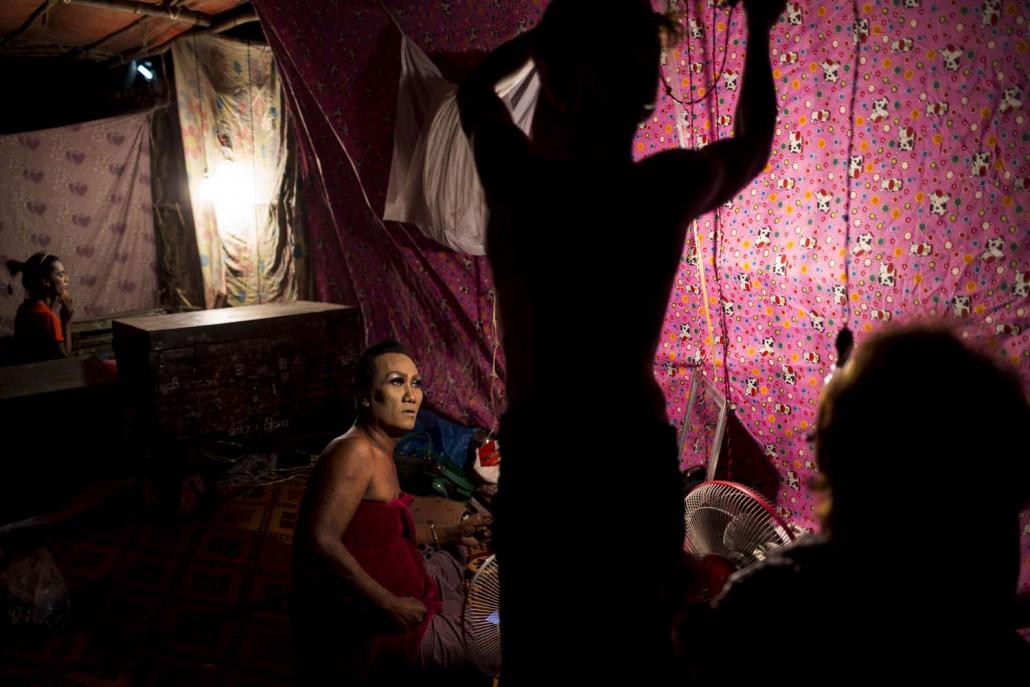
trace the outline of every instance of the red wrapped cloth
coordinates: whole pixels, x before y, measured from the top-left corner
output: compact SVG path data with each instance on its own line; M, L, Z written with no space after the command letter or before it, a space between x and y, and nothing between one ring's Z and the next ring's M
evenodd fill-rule
M389 502L362 500L342 536L342 543L371 577L396 596L418 598L429 610L420 625L403 632L392 625L390 618L349 589L340 589L341 583L323 570L306 574L295 567L295 616L302 653L316 664L328 659L327 652L338 662L341 652L349 655L344 672L356 672L363 683L384 672L418 664L420 644L431 619L442 607L437 585L427 573L416 543L415 526L411 510L412 496L404 493ZM342 666L336 662L337 677ZM298 585L302 576L307 580Z
M427 574L421 553L417 550L414 521L410 507L413 501L412 495L402 494L395 499L386 503L365 500L361 502L342 538L343 544L371 577L397 597L416 597L426 605L428 613L420 625L404 634L383 637L378 641L393 646L402 643L406 658L415 660L420 641L433 614L440 610L441 604L436 584Z

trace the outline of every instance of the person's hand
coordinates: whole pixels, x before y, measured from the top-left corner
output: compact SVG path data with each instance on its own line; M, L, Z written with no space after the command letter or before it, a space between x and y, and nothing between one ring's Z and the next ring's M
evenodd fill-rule
M58 297L61 306L60 309L60 317L63 323L71 320L74 314L73 301L69 291L65 290Z
M398 597L392 602L385 609L397 627L402 630L408 630L418 625L424 618L427 612L426 606L418 599L411 597Z
M746 11L749 24L753 27L766 29L770 29L778 20L785 9L786 4L786 0L743 0L743 4Z
M492 522L492 517L486 514L475 514L463 520L457 525L449 529L449 535L447 539L451 542L469 546L474 546L490 538L491 534L489 527Z

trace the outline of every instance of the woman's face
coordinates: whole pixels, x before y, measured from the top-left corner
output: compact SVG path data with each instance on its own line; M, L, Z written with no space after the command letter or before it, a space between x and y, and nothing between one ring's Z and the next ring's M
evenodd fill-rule
M57 296L63 293L67 290L69 280L62 262L59 260L53 262L50 266L50 272L43 280L43 284L47 288L49 296Z
M409 431L414 428L415 422L423 397L422 382L417 368L411 358L401 353L386 353L375 358L376 372L372 386L369 402L371 418L375 424L404 431Z

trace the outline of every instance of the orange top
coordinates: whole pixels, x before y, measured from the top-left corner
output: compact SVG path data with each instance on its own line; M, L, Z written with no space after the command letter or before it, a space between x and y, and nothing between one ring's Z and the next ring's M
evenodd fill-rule
M28 362L55 358L56 344L62 344L64 340L63 330L59 317L41 300L26 300L18 309L15 323L14 346L21 361Z

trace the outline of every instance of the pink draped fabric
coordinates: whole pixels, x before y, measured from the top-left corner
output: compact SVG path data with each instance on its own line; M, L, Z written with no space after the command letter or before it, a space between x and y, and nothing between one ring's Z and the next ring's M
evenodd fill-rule
M654 371L666 394L668 416L678 426L686 409L691 365L698 364L728 396L736 413L781 476L780 511L803 526L815 525L813 496L806 487L816 468L806 436L811 430L823 379L833 362L833 341L850 302L850 327L859 339L885 325L928 318L954 326L967 339L1018 369L1030 388L1030 170L1026 158L1030 52L1016 0L922 0L858 4L858 17L848 0L790 2L770 41L780 115L769 168L725 208L698 221L700 254L688 240L670 299ZM391 333L410 343L428 373L431 401L459 420L488 424L504 406L490 391L490 276L483 259L461 256L431 244L412 228L378 222L388 178L399 65L399 34L381 2L318 3L255 1L307 132L309 197L321 296L361 303L372 340ZM663 74L674 97L697 105L681 106L660 88L656 111L638 130L635 153L639 158L676 146L695 147L731 134L745 51L744 18L695 0L670 3L683 15L687 36L664 56ZM406 33L439 63L460 56L468 62L536 23L546 4L538 1L453 3L394 0L386 4ZM598 346L605 326L617 326L617 312L611 321L562 346ZM851 231L847 242L843 212L851 175ZM858 87L851 105L856 55ZM849 291L842 291L850 263ZM331 201L321 214L316 201Z
M427 382L427 402L447 415L466 424L492 427L503 407L503 355L495 345L492 283L485 259L458 254L423 237L416 228L381 220L392 150L393 119L398 87L400 32L382 6L369 3L342 3L331 7L291 2L258 2L257 7L275 53L296 119L306 175L304 191L318 299L355 304L362 310L369 342L392 336L409 346ZM438 50L477 50L475 45L455 46L454 35L435 37L439 27L448 26L448 9L444 4L411 3L393 6L407 34L433 57ZM534 3L521 1L501 10L493 6L474 31L492 37L478 47L482 51L519 28L518 20Z

